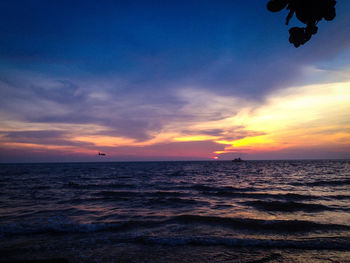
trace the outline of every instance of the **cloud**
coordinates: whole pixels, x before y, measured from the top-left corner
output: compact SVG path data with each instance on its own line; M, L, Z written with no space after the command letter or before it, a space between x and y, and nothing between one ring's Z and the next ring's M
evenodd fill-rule
M0 94L2 106L1 111L4 116L8 116L7 118L20 120L30 123L51 123L51 125L66 124L94 124L104 128L104 134L118 136L123 136L140 140L144 140L148 139L152 136L152 132L160 130L163 124L179 117L176 114L177 109L182 107L183 102L174 97L169 97L164 100L161 94L150 94L146 91L141 91L135 94L124 91L124 87L118 87L121 82L111 80L109 84L102 85L97 81L87 83L79 81L65 80L54 80L36 76L30 77L23 78L19 81L14 80L0 83Z
M85 147L92 146L92 143L84 142L73 141L71 135L69 131L55 130L31 130L27 131L0 131L0 141L10 146L13 144L17 146L28 144L32 145L46 146L44 145L51 146L65 146L72 147L70 146Z

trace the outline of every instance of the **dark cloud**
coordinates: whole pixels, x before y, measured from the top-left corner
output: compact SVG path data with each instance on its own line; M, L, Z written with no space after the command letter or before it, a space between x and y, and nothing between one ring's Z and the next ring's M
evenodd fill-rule
M167 99L161 99L161 93L150 94L146 91L141 91L137 93L129 93L122 91L115 91L108 86L107 88L101 88L95 84L87 88L72 81L62 80L39 79L39 84L34 82L38 79L33 76L23 80L12 80L2 84L3 89L0 89L0 95L4 95L0 101L2 104L2 110L19 118L27 122L61 124L94 124L103 126L106 130L103 134L113 136L121 136L133 138L137 140L145 140L150 138L150 133L160 130L164 124L176 119L187 118L183 115L176 115L176 113L185 103L173 97ZM101 93L104 97L94 97L96 93Z
M58 146L79 146L84 147L93 146L93 144L91 143L74 141L70 140L71 134L70 136L69 131L45 130L38 130L34 131L29 131L0 131L0 136L1 134L3 139L7 142L18 143L25 143L41 145Z
M19 139L23 138L30 139L41 139L54 138L61 137L64 133L63 131L51 130L38 130L34 131L16 131L4 132L0 132L0 133L4 135L9 139Z
M15 148L1 147L0 145L0 163L14 163L19 162L17 163L28 162L68 162L91 161L100 161L96 157L90 154L79 153L79 154L65 150L55 149L37 149L21 148L17 147Z
M213 129L197 131L188 130L184 129L186 130L182 130L182 133L188 135L198 135L199 133L201 134L213 136L220 136L224 134L225 132L225 130L223 129Z

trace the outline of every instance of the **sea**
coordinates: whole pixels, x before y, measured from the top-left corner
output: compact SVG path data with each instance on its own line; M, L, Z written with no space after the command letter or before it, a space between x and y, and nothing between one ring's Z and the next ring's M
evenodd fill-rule
M350 160L283 160L277 161L249 161L239 162L223 161L183 162L137 162L0 164L0 262L81 262L245 262L350 262Z

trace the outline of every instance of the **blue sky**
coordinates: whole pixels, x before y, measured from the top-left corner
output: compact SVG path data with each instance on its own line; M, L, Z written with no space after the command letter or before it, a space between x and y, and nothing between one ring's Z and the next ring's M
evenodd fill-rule
M251 113L263 108L277 93L280 101L288 97L283 91L293 89L300 98L305 96L300 87L338 83L348 86L350 49L349 20L350 2L338 0L336 18L333 22L320 21L318 33L305 45L297 49L288 42L288 27L284 24L287 11L272 13L267 11L265 1L39 1L1 1L0 6L0 144L2 151L0 161L95 160L97 151L107 151L109 160L160 160L230 158L240 152L251 158L332 158L349 157L348 130L347 116L340 114L349 107L348 100L342 101L338 111L327 117L333 120L342 117L332 128L338 131L322 138L320 145L291 145L281 148L265 146L263 151L257 143L235 148L238 139L252 138L260 143L260 137L275 134L278 129L265 131L264 127L251 129L248 124L257 116ZM333 88L334 96L348 98L346 90ZM339 129L346 133L342 144L331 140L339 137ZM244 119L233 118L241 115L248 107L251 114ZM273 145L283 145L275 136ZM299 25L294 17L290 25ZM296 123L292 129L305 127ZM322 86L321 91L330 92L328 88ZM221 143L223 137L232 139ZM305 156L294 152L308 152ZM319 129L324 128L325 119Z

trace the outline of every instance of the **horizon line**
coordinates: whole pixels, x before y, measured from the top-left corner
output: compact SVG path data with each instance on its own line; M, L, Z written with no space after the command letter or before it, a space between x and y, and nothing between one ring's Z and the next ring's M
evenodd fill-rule
M0 160L0 165L15 164L63 164L65 163L69 164L80 163L138 163L171 162L232 162L232 160L231 159L225 160L213 160L209 159L211 160L155 160L151 160L119 161L75 161L69 162L65 161L49 162L51 161L33 162L1 162ZM350 161L350 158L307 158L303 159L247 159L243 161Z

